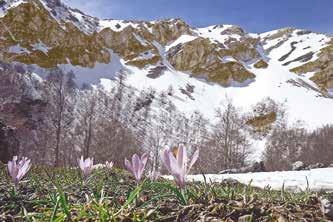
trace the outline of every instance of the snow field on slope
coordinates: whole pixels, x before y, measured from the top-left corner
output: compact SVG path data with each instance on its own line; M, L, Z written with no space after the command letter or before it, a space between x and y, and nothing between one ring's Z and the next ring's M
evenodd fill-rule
M312 52L314 53L313 58L307 62L316 60L318 58L317 54L319 53L321 48L325 47L330 40L330 38L323 34L311 33L302 35L298 35L295 33L302 30L295 30L292 34L292 36L279 47L274 49L270 52L269 57L277 61L283 56L289 53L292 49L291 44L296 41L295 47L297 48L283 61L281 61L281 64L291 61L309 53ZM268 44L264 45L264 49L267 49L276 44L284 38L280 38L274 40L268 41ZM301 61L291 62L287 67L290 69L297 67L303 64Z
M333 116L330 112L333 107L333 100L319 96L318 92L300 87L296 87L286 81L293 79L302 78L290 72L278 62L272 60L267 69L256 69L252 67L248 67L256 76L255 80L245 87L223 87L217 84L211 83L195 78L190 77L188 74L171 70L165 71L163 75L156 79L152 79L147 76L148 72L134 67L127 67L130 73L127 80L128 84L136 88L141 89L152 87L159 91L166 91L170 85L174 88L175 94L172 100L180 111L186 113L191 113L196 110L202 112L207 119L214 120L216 108L220 107L226 102L227 98L232 100L236 106L242 108L244 112L250 111L252 106L259 102L264 98L269 97L277 101L286 103L288 114L290 121L303 120L309 128L313 129L328 123L333 123ZM187 83L194 86L193 100L180 92L180 88L185 89Z

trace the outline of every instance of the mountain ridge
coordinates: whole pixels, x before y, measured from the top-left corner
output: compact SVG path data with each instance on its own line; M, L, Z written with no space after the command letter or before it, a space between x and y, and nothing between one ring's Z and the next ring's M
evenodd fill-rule
M324 117L318 121L313 121L311 115L301 112L310 104L317 104L314 113L318 116L325 110L329 109L333 93L332 50L333 42L330 36L301 29L285 28L257 34L247 32L237 25L213 25L202 28L194 28L181 19L170 19L151 21L130 21L111 19L100 19L89 16L78 10L73 9L56 0L47 1L41 0L13 0L0 4L0 25L7 27L0 31L0 59L7 62L24 64L42 77L49 68L59 67L75 72L79 83L100 84L106 88L121 69L129 74L128 83L139 89L150 87L156 88L160 91L166 90L170 85L177 89L177 99L173 98L174 102L181 111L188 112L199 109L213 120L214 111L221 103L226 94L231 96L239 106L249 107L265 97L270 97L282 101L286 99L292 100L290 109L294 119L298 116L313 125L324 124ZM194 87L193 92L183 92L188 83ZM219 98L215 101L211 100L215 97ZM249 98L252 93L255 98Z

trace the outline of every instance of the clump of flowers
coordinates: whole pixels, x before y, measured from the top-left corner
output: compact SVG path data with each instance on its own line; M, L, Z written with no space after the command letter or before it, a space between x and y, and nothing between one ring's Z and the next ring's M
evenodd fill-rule
M107 161L105 163L105 168L108 168L106 169L111 170L113 168L114 164L111 160L111 162Z
M199 150L196 150L189 161L187 153L187 151L185 147L181 145L178 149L176 153L174 155L174 152L169 150L169 149L164 150L162 157L162 160L165 166L169 172L174 178L177 184L181 189L185 188L185 182L186 176L189 172L191 168L195 163L197 160L199 156Z
M84 159L82 155L81 157L78 161L79 167L81 170L85 179L88 178L88 177L92 172L95 168L94 169L93 158L90 158Z
M31 164L30 165L31 160L25 157L23 157L19 162L17 156L14 156L12 161L9 161L7 166L8 168L9 175L11 176L12 180L15 185L15 187L17 187L22 178L26 175L29 170L30 170Z
M132 173L138 183L140 182L145 168L146 164L148 160L148 153L144 153L141 157L141 158L136 154L135 153L132 157L132 161L130 162L129 160L125 159L125 165L128 170Z

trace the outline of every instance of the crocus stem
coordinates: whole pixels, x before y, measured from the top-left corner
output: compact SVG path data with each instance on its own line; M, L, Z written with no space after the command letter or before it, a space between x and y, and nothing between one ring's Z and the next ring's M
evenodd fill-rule
M187 197L186 193L187 193L186 191L186 187L182 188L181 189L181 193L183 197L183 198L187 205Z
M17 194L17 187L15 185L13 189L14 198L16 198Z
M16 196L16 194L19 186L19 182L17 180L14 184L14 192Z

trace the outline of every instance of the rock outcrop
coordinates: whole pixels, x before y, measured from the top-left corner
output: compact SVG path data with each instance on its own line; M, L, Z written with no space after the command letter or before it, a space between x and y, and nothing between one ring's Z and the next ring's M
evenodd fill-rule
M265 162L259 161L261 162L255 162L247 166L241 168L235 169L230 169L224 170L218 173L223 174L229 174L244 173L261 172L265 172L266 170L264 163Z
M322 90L327 92L328 90L332 88L333 84L333 39L330 44L322 49L318 55L318 59L314 61L309 62L295 68L291 69L291 71L296 73L297 74L301 74L311 72L315 72L313 76L310 79L318 85Z
M0 119L0 162L6 163L14 156L18 154L20 143L18 137L17 137L15 128L6 125L4 121Z
M247 80L255 78L255 75L247 70L241 63L234 61L222 62L222 58L226 56L234 55L241 58L241 53L236 50L233 54L232 51L221 48L218 44L212 42L208 39L199 37L194 40L174 47L169 50L167 58L171 65L175 67L175 69L180 71L191 72L194 76L206 78L209 81L218 83L227 86L233 81L242 83Z
M43 5L40 1L33 0L29 0L16 7L9 9L5 16L0 19L0 37L0 50L3 60L9 62L16 61L28 64L36 64L44 68L52 68L59 64L66 64L70 63L74 65L79 65L85 67L93 67L96 62L107 63L110 61L110 53L97 41L96 34L88 35L84 33L72 23L68 22L59 23Z

